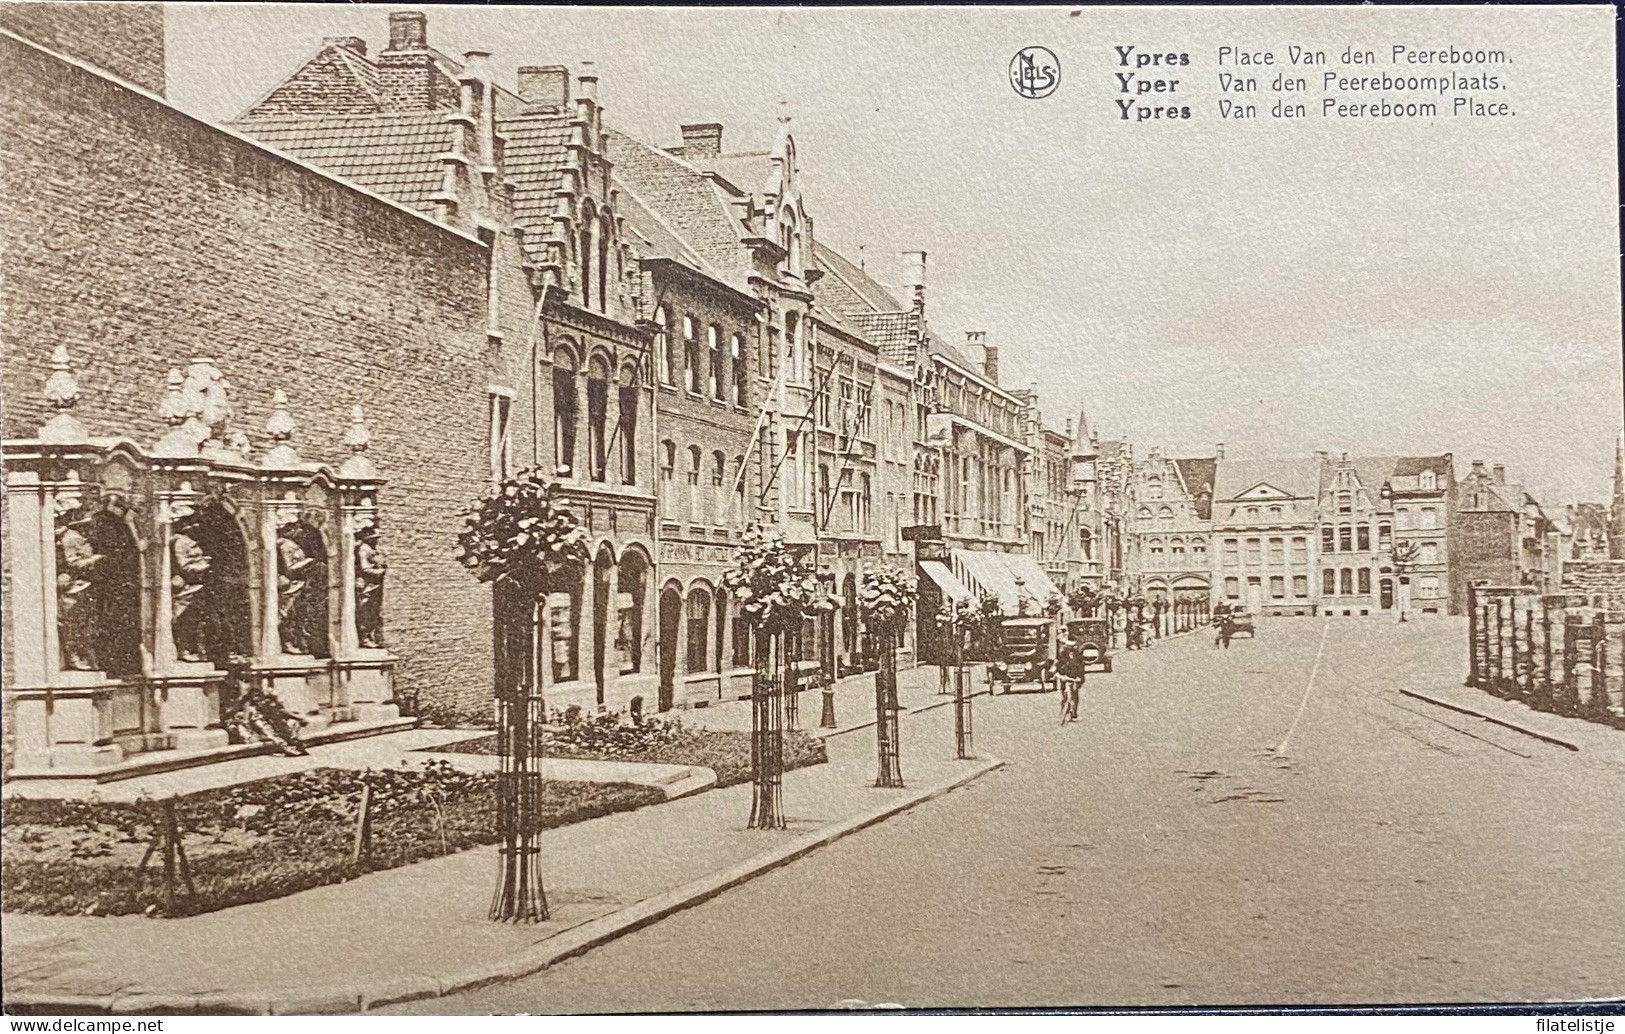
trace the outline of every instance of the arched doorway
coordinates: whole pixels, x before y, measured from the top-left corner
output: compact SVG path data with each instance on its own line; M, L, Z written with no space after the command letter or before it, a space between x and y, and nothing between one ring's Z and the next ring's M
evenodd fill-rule
M595 558L592 570L592 588L593 611L591 618L593 633L593 649L592 666L597 704L603 705L605 701L606 663L609 647L609 626L612 602L609 597L611 574L615 567L613 556L609 547L605 544Z
M640 549L635 547L624 550L617 572L617 623L616 644L621 674L641 673L644 650L646 596L648 587L649 562Z
M842 581L842 600L841 615L843 666L849 669L854 669L858 666L859 637L860 627L856 580L855 575L848 573Z
M674 704L674 683L678 645L678 633L683 602L680 588L674 583L666 586L661 592L658 618L659 624L658 657L659 673L658 710L663 711L670 710Z

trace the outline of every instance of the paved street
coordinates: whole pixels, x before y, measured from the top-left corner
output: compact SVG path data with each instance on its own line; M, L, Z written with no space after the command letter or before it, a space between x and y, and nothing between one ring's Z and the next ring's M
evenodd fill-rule
M1451 618L1413 623L1275 619L1225 653L1193 635L1120 657L1116 674L1090 677L1079 725L1059 727L1054 695L977 699L977 748L1010 761L1004 770L666 920L521 982L405 1007L415 1012L593 1012L827 1008L851 1000L914 1006L1471 1001L1619 995L1625 988L1625 749L1572 752L1398 695L1398 690L1460 685L1463 626ZM1317 678L1306 698L1304 686L1322 648Z

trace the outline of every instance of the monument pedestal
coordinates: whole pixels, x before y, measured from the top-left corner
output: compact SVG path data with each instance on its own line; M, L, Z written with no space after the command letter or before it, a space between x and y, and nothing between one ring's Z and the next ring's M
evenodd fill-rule
M14 771L79 770L102 768L120 763L125 753L113 738L112 695L121 684L95 671L66 671L55 673L55 685L44 687L17 687L12 693L14 702L15 754Z
M307 655L290 655L284 654L256 666L255 672L263 678L265 689L275 694L285 709L304 720L303 732L320 732L334 721L344 719L343 705L335 706L333 683L329 670L329 662Z
M175 749L182 751L197 751L226 746L230 740L222 724L220 695L223 673L207 662L176 661L171 664L168 672L152 678L163 725L163 733L171 738Z
M396 658L385 649L361 648L334 662L335 694L345 700L353 718L362 721L376 721L398 718L401 712L394 696L393 675Z

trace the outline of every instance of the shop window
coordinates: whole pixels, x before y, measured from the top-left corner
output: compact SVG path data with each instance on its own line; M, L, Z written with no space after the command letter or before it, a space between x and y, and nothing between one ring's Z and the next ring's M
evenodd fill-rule
M707 670L711 597L707 590L696 587L690 591L687 604L687 672L699 673Z

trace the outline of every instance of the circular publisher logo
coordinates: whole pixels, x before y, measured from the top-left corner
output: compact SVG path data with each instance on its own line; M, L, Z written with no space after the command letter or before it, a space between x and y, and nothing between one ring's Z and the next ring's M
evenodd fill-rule
M1041 99L1053 93L1060 83L1061 73L1058 59L1054 53L1045 47L1035 45L1023 48L1012 59L1009 72L1011 85L1020 96L1030 99Z

